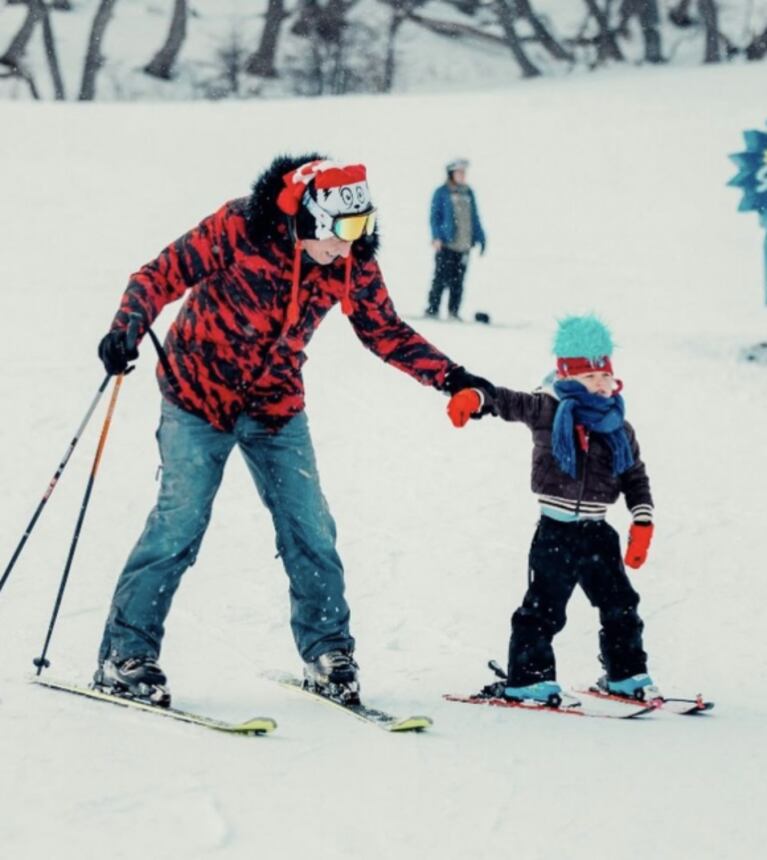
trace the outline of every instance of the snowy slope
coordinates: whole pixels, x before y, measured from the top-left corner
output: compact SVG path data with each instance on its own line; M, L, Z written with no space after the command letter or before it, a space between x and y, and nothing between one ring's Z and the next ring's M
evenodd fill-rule
M765 786L764 511L765 370L739 361L739 348L765 338L760 237L754 216L738 215L727 154L741 149L741 130L763 124L763 78L757 68L650 71L555 83L545 80L494 95L187 106L0 106L0 163L3 307L0 363L2 516L0 550L3 567L103 375L94 355L129 273L229 196L240 195L277 150L319 148L366 162L382 216L382 268L401 312L421 311L431 271L425 208L447 157L466 153L489 237L488 255L471 263L466 310L487 309L505 328L424 323L421 330L451 356L502 384L530 389L551 365L548 346L556 315L596 309L612 323L619 346L614 358L651 475L657 506L657 529L649 563L636 574L653 676L668 692L705 692L719 703L710 718L654 717L639 724L490 711L444 703L441 693L473 690L487 681L486 659L505 656L509 617L525 588L525 559L536 516L529 484L529 438L526 430L489 419L455 431L444 416L445 400L364 353L340 312L332 314L312 342L306 374L309 412L325 491L337 519L366 697L372 704L433 715L435 730L423 736L388 736L259 679L270 668L299 669L287 624L287 581L274 555L272 529L237 454L232 457L202 552L176 599L162 656L178 705L225 717L275 716L280 730L265 740L231 738L31 687L25 678L40 650L104 410L90 427L0 600L0 847L11 858L377 858L664 858L754 858L763 855ZM51 674L87 681L114 581L155 497L157 401L151 344L145 343L137 371L126 380L51 649ZM587 683L597 674L597 617L578 594L557 645L562 680ZM619 505L610 519L624 533L628 515Z

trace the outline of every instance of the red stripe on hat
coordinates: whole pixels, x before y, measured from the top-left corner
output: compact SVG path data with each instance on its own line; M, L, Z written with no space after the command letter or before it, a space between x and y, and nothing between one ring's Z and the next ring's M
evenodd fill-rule
M366 169L364 165L360 164L354 164L341 167L333 167L320 171L317 175L315 181L315 187L324 189L342 186L364 181L366 180Z
M598 371L606 372L612 374L613 370L610 358L609 356L604 356L593 360L585 357L575 357L557 358L557 370L560 376L571 376Z

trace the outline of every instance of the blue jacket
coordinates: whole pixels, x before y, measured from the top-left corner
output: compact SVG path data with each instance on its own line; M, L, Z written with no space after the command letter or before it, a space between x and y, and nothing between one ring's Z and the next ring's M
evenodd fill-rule
M437 188L432 198L430 216L432 239L448 243L452 242L455 234L455 228L453 210L449 186L445 183ZM475 196L472 190L468 187L468 193L471 205L472 235L472 245L478 244L484 247L486 239L479 217Z

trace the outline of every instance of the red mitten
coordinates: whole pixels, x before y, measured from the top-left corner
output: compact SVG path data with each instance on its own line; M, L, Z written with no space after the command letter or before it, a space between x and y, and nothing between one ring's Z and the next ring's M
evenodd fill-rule
M628 542L625 558L625 564L632 568L637 569L641 567L646 560L649 547L652 539L654 528L653 523L639 523L635 522L630 526Z
M467 388L459 391L451 397L447 407L447 413L455 427L463 427L467 422L472 414L479 411L481 407L481 400L479 394L473 389Z

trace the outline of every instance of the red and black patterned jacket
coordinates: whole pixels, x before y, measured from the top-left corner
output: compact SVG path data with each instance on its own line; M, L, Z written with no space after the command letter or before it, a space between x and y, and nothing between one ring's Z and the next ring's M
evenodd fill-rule
M302 258L298 322L288 327L285 321L293 274L293 246L286 218L273 204L285 172L317 156L313 154L296 159L278 158L256 184L251 197L231 201L162 251L157 258L132 275L111 328L126 328L134 320L142 337L165 304L187 295L164 343L175 386L159 363L157 373L163 396L180 407L203 418L219 430L230 431L241 413L254 417L275 431L304 408L304 390L301 369L306 357L304 351L318 325L343 295L345 280L344 261L322 266ZM457 366L398 317L375 259L376 235L357 240L352 247L350 322L362 343L376 355L425 384L441 389L447 372Z

